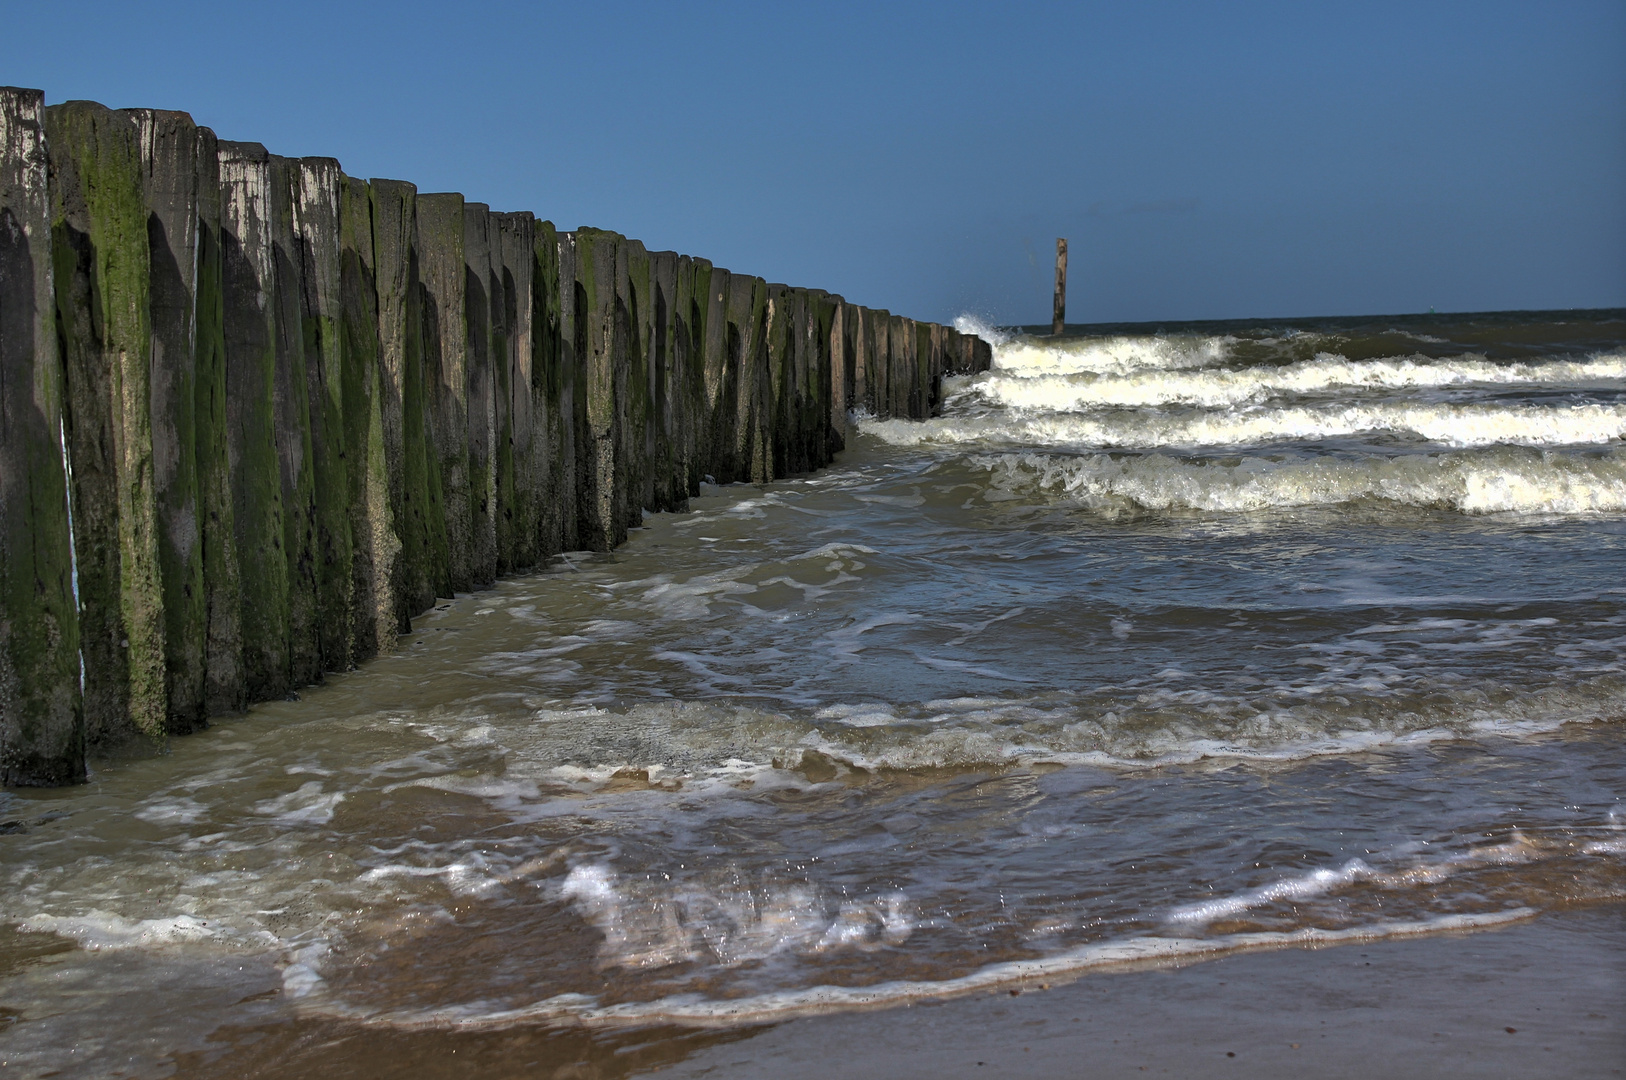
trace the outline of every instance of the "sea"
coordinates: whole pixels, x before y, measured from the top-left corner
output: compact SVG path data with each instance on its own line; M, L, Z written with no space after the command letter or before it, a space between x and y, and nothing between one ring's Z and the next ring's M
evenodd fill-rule
M991 371L945 382L942 416L922 422L853 415L845 449L827 470L763 485L706 485L689 512L650 515L614 553L568 552L538 572L438 604L389 655L148 755L97 762L87 786L0 794L0 1057L13 1075L193 1076L253 1045L462 1032L556 1032L643 1048L590 1075L625 1075L682 1058L694 1044L813 1014L883 1008L1095 978L1128 965L1198 964L1235 953L1481 933L1579 910L1626 910L1626 310L1075 326L1062 338L959 320L995 344Z

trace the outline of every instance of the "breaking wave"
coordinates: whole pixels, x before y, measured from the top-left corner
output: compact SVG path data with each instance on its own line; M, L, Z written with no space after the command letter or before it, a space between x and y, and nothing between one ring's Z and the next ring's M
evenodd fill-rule
M1076 338L1053 342L1030 338L984 338L995 345L994 370L1001 372L1035 375L1120 375L1140 371L1175 370L1204 367L1223 362L1230 356L1235 339L1229 337L1157 336L1122 335L1102 338Z
M1416 438L1454 447L1509 445L1542 446L1605 444L1626 436L1626 406L1594 404L1563 405L1414 404L1385 402L1351 406L1293 406L1183 415L1133 413L952 416L923 421L859 419L859 429L896 446L987 444L1077 448L1136 447L1222 447L1325 440L1376 434Z
M1282 508L1330 506L1372 500L1470 513L1601 514L1626 512L1626 453L1616 450L1591 454L1496 448L1390 457L1247 457L1220 462L1195 460L1160 454L1135 455L1015 453L972 457L971 463L989 471L989 500L1036 495L1059 496L1093 509L1179 510L1245 512Z
M1321 394L1335 389L1400 390L1470 386L1583 384L1626 379L1626 355L1603 355L1584 360L1535 363L1497 363L1473 355L1437 361L1416 357L1353 362L1339 355L1322 354L1314 359L1278 366L1196 370L1140 369L1111 374L1045 373L1017 364L1003 364L977 381L969 390L992 404L1013 408L1066 412L1095 407L1139 407L1176 404L1221 407L1257 403L1286 394Z

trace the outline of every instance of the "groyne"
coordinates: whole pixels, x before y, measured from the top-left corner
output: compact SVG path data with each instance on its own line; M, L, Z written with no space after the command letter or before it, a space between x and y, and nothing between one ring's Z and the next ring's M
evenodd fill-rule
M181 112L71 102L47 107L39 90L0 88L0 781L9 785L68 784L85 778L87 752L185 733L385 652L437 598L483 587L567 550L611 550L646 511L683 510L703 480L762 482L824 466L843 445L849 409L922 419L938 409L942 376L986 369L990 350L978 339L811 289L774 284L596 228L563 231L527 212L502 213L453 193L420 193L407 181L349 178L333 158L281 158L255 143L225 142Z

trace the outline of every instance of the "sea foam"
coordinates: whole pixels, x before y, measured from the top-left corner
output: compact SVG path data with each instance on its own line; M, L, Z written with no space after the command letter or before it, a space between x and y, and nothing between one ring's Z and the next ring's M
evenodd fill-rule
M1029 413L942 417L924 421L860 419L859 430L897 446L1015 445L1077 449L1181 447L1185 448L1230 447L1292 442L1314 442L1358 436L1385 435L1424 440L1448 447L1505 445L1552 446L1608 444L1626 436L1626 405L1582 404L1549 405L1427 404L1381 402L1373 404L1265 407L1184 414L1117 412L1095 414Z
M1626 379L1626 356L1610 354L1584 360L1537 363L1496 363L1473 355L1441 360L1413 357L1354 362L1336 354L1322 354L1314 359L1285 365L1193 370L1144 369L1122 374L1050 374L1019 366L999 367L976 380L969 389L989 402L1009 408L1064 412L1103 407L1138 407L1179 404L1216 408L1260 402L1284 395L1316 395L1338 390L1408 390L1465 386L1551 385L1583 385Z
M1282 508L1332 506L1372 499L1469 513L1592 514L1626 512L1626 454L1614 449L1597 455L1501 449L1423 455L1271 458L1257 455L1224 462L1194 460L1162 454L1135 455L1018 453L974 456L970 463L988 470L989 498L1044 495L1064 498L1087 508L1109 510L1246 512Z

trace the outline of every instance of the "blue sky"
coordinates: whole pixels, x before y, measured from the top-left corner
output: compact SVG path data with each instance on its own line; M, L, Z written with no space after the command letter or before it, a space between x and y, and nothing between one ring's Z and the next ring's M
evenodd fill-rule
M1531 3L681 4L101 4L0 0L8 41L0 82L44 88L47 98L186 109L225 138L261 141L277 154L336 156L352 175L398 177L510 210L529 209L565 227L595 224L775 280L827 288L869 305L939 320L970 310L1006 323L1047 321L1054 237L1070 238L1070 322L1626 305L1626 5L1617 0Z

